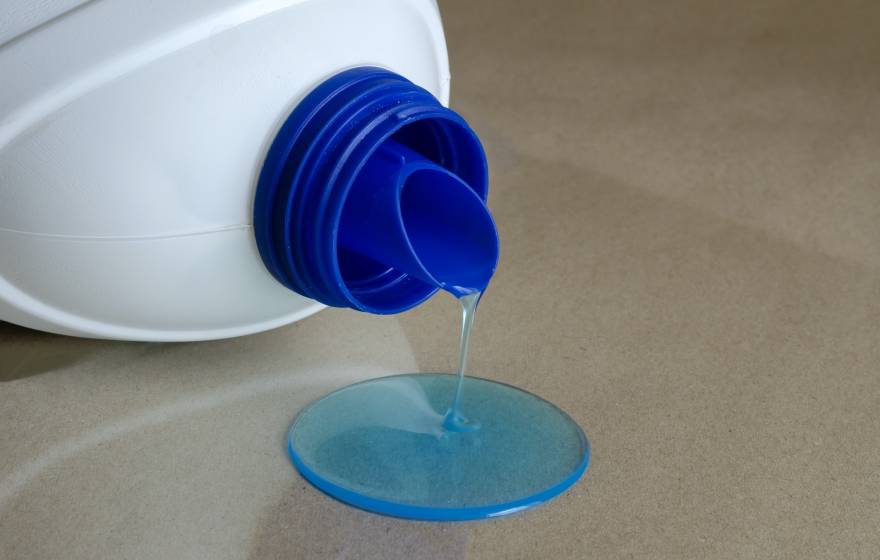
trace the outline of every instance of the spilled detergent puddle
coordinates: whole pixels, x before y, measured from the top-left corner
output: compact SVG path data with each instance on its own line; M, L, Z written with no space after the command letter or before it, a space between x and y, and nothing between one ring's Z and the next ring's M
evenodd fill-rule
M469 341L482 291L453 292L461 304L462 316L458 372L454 375L438 373L413 373L374 379L345 387L309 405L296 419L287 439L292 462L307 480L333 497L360 508L392 516L428 520L473 520L509 514L543 503L570 487L585 471L589 458L589 445L581 429L566 413L539 397L508 385L466 375Z

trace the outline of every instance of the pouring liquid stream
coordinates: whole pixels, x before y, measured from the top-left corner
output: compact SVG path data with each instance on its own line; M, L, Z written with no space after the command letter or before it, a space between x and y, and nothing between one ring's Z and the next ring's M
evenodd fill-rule
M474 321L477 306L482 294L481 290L474 290L460 295L453 292L458 299L462 309L462 319L460 341L460 350L456 386L453 399L449 409L446 414L443 425L444 429L453 432L467 432L477 430L480 426L479 422L467 419L461 412L461 399L467 363L470 336Z

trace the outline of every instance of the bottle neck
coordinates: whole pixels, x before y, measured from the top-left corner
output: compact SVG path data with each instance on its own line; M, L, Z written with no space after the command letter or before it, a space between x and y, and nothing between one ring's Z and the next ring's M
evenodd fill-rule
M407 236L406 228L398 232L362 201L374 199L381 190L392 205L395 193L387 192L390 184L397 188L397 205L408 176L403 170L416 159L421 184L429 175L439 188L459 189L451 199L464 201L462 208L472 208L473 220L463 215L461 223L473 224L473 236L485 250L477 256L488 282L497 260L497 235L485 204L488 184L487 163L480 141L464 120L425 90L394 73L377 68L363 67L344 71L323 82L296 107L280 129L269 150L259 178L255 202L254 225L257 244L264 264L277 280L295 292L328 305L384 314L400 312L414 307L432 295L441 286L426 265L434 257L417 256L418 248ZM471 270L477 265L463 261L448 266ZM393 157L401 157L399 174L393 167ZM369 222L385 227L369 229ZM407 262L407 246L413 254Z

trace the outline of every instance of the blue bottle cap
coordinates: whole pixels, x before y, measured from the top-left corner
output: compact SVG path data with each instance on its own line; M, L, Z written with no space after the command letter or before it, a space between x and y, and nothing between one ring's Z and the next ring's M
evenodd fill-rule
M485 204L488 180L485 154L476 135L459 115L447 108L425 90L393 72L371 67L350 69L328 79L305 97L284 123L271 145L258 182L254 215L255 234L261 257L272 275L288 288L325 304L383 314L400 312L416 306L441 288L457 293L486 287L498 260L498 238L492 218Z

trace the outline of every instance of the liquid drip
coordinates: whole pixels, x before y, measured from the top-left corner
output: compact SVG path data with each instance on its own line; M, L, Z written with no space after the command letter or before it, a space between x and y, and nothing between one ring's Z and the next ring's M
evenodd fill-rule
M452 432L472 431L479 428L479 422L467 419L460 411L460 403L466 372L470 337L478 304L482 294L482 291L474 291L458 297L462 310L462 318L457 378L455 392L450 406L444 421L444 428Z

